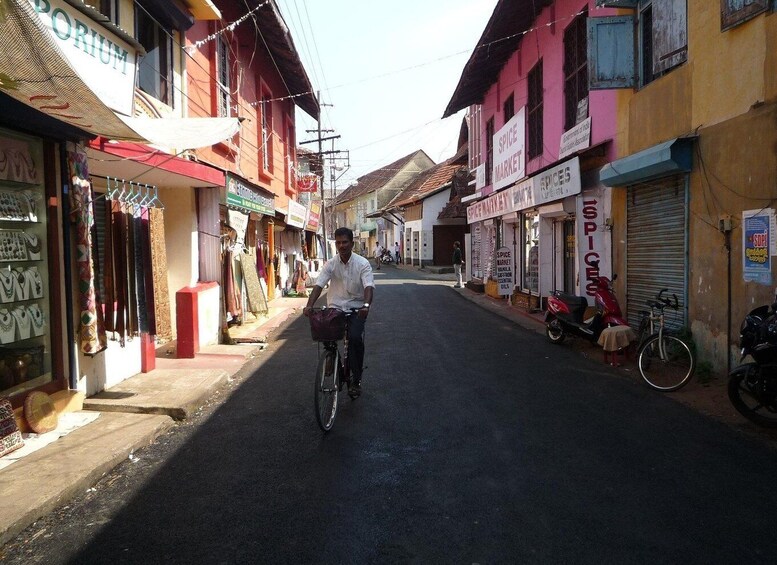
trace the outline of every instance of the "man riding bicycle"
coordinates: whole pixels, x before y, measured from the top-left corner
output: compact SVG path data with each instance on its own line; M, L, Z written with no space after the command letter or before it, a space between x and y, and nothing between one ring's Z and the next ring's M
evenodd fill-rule
M329 307L344 310L359 308L358 316L351 318L348 335L348 357L351 369L351 379L349 385L349 394L353 399L361 395L361 382L364 354L364 327L373 298L374 284L372 269L367 259L352 252L354 246L353 233L349 228L341 227L335 231L335 244L338 255L326 262L319 276L303 311L304 316L309 316L324 287L328 283L327 303Z

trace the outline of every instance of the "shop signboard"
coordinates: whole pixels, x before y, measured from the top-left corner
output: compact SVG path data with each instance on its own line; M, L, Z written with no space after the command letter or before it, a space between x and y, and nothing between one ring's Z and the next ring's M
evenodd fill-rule
M595 279L600 276L611 276L610 254L608 250L609 240L605 222L606 214L606 197L608 189L604 187L587 190L576 198L576 242L580 291L588 300L589 305L593 305L596 288Z
M501 216L512 211L511 195L509 191L502 191L494 194L483 200L471 204L467 209L467 220L469 224L487 219Z
M498 285L498 290L500 295L507 295L511 294L515 284L514 282L513 255L512 249L508 247L500 247L496 252L496 277Z
M109 30L63 0L28 0L70 64L87 86L109 107L119 113L129 116L133 116L133 107L137 57L136 49L117 36Z
M508 212L524 210L566 198L580 193L582 189L579 162L580 158L576 157L548 169L514 186L509 190L511 208Z
M745 282L754 282L770 286L772 281L771 268L772 242L775 236L773 228L774 209L764 209L762 210L751 210L743 211L743 277Z
M264 193L257 187L253 187L240 179L227 173L226 184L226 194L225 201L228 206L232 206L246 211L259 213L270 216L275 216L274 196L268 192Z
M318 191L318 176L311 174L299 174L296 180L297 188L298 192L317 193Z
M321 206L321 201L316 199L311 199L307 211L307 216L305 228L306 230L316 232L318 228L320 220Z
M243 247L249 218L249 215L239 211L233 210L228 210L228 218L229 226L235 230L236 234L236 240L235 242L237 247Z
M303 228L305 223L306 215L306 208L301 204L293 200L289 199L288 204L288 212L286 215L286 224L292 227Z
M591 131L591 117L589 117L562 134L560 145L559 159L563 158L577 152L590 147Z
M505 124L493 137L493 167L492 174L493 190L497 191L510 185L525 175L525 156L524 152L525 134L525 106Z
M482 190L485 186L486 182L485 163L482 163L474 169L475 179L475 190L478 191Z

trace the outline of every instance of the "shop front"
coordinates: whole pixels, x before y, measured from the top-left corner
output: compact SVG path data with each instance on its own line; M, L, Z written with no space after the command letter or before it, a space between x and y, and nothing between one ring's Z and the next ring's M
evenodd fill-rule
M305 255L302 250L306 243L303 229L306 221L307 210L303 205L289 198L285 207L280 208L276 211L282 215L283 220L276 223L276 249L278 268L279 269L277 278L278 288L283 296L303 293L305 288Z
M25 395L35 389L50 393L68 388L67 371L65 366L62 334L63 314L62 309L63 285L58 211L49 199L60 196L60 183L56 173L60 148L40 137L0 127L0 397L10 397L14 406L20 405Z
M218 254L226 314L226 326L252 321L259 315L267 313L269 300L273 297L274 285L267 284L275 279L277 273L274 231L275 225L275 202L273 193L232 173L227 173L220 203L220 243Z

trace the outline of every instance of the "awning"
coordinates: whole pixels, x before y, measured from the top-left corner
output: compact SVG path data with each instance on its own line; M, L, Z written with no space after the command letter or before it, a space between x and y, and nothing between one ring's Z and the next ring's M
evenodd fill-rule
M31 3L27 0L3 0L0 19L0 88L11 97L52 117L93 134L115 139L145 141L140 135L131 129L89 89L70 65L37 16Z
M108 141L102 137L88 142L87 147L90 174L106 177L117 178L135 182L172 188L209 187L225 187L225 173L213 167L171 155L139 143Z
M668 175L690 171L692 167L692 148L695 137L684 137L672 139L631 155L614 161L602 167L599 177L602 184L606 186L621 186L643 182Z
M239 131L240 123L237 118L134 118L118 116L125 124L153 145L180 150L207 147L233 137Z
M3 2L0 19L0 90L22 103L52 117L93 135L115 140L146 142L162 147L182 150L209 146L234 136L240 128L238 118L131 118L117 114L103 102L80 77L52 37L28 0L9 0Z

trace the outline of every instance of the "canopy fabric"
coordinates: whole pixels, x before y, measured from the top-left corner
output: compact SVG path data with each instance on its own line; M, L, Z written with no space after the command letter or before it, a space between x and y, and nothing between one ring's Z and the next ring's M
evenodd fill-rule
M113 140L141 142L178 150L206 147L230 138L239 131L238 118L132 118L116 114L83 82L45 28L29 0L1 0L0 5L0 90L24 104L93 135Z
M237 118L145 118L141 117L131 118L119 115L122 121L130 128L154 145L180 150L197 148L210 146L232 137L239 131L240 123Z
M118 140L145 141L143 137L122 122L113 111L104 104L82 80L70 65L37 16L29 0L4 0L0 5L0 89L11 97L52 117L92 134Z

